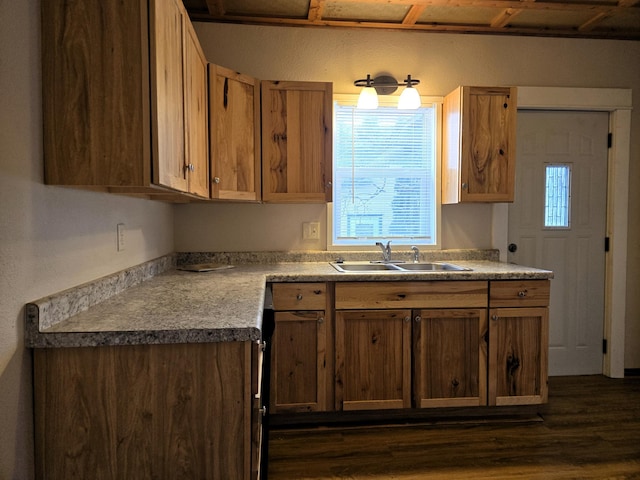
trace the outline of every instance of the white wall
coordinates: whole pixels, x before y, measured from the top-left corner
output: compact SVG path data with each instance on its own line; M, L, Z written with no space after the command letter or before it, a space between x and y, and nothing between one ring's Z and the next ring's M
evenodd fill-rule
M24 348L24 303L169 253L173 251L173 206L163 203L43 185L40 43L39 0L22 0L16 2L0 1L0 384L0 479L22 480L33 478L33 462L31 364L29 352ZM121 221L127 227L125 251L116 252L116 225Z
M332 81L335 93L357 93L353 80L385 73L402 80L408 73L422 81L418 88L423 95L445 95L459 85L496 85L623 88L633 88L634 108L632 117L630 178L627 301L625 368L640 368L640 297L637 293L640 282L640 217L640 189L634 188L640 179L640 42L623 41L443 34L346 29L294 28L198 23L196 29L206 55L210 61L262 79ZM324 210L307 206L220 205L188 205L176 207L175 242L178 251L209 250L249 250L324 249L327 241L311 242L302 240L302 222L318 219L325 230ZM485 205L444 206L442 214L442 244L444 248L485 247L492 245L491 228L496 226L492 213L507 210L489 208ZM277 230L264 233L271 225L278 226Z

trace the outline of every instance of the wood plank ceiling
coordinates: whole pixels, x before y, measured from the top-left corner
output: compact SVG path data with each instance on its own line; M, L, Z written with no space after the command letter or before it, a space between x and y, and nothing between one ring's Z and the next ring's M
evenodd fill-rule
M640 0L183 0L192 20L199 21L305 27L354 28L372 28L436 32L610 39L640 40Z

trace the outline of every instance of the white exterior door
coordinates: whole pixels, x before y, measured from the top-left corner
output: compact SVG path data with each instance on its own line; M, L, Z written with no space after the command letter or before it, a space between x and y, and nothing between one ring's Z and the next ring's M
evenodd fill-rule
M549 375L581 375L602 373L604 307L608 113L596 112L533 111L518 111L516 181L515 202L509 206L509 262L553 270L555 278L551 281Z

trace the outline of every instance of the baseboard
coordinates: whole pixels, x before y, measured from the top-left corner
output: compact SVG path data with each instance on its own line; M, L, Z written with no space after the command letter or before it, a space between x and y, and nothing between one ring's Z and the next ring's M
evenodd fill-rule
M640 368L630 368L628 369L624 369L624 376L627 377L636 376L640 376Z

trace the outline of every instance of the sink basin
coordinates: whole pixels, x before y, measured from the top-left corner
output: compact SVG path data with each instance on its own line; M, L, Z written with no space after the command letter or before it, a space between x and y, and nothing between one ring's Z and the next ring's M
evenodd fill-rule
M402 270L419 271L467 271L471 270L471 269L452 264L446 263L409 263L399 266Z
M329 262L337 271L345 273L350 272L394 272L398 273L407 272L426 272L459 271L470 271L471 269L448 263L384 263L357 261L352 262Z
M385 263L357 262L331 262L330 264L337 270L341 272L350 272L391 271L399 271L395 264Z

